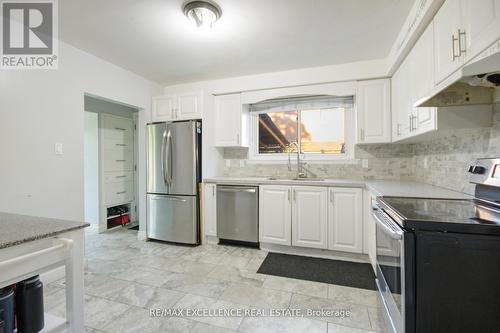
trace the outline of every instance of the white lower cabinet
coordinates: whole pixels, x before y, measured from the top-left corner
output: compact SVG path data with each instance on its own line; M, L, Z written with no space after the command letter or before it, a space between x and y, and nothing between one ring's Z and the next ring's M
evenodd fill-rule
M259 187L259 236L260 242L270 243L284 245L292 245L291 238L291 186L285 186L265 185Z
M204 201L203 207L204 228L206 236L217 236L217 217L216 219L217 214L216 209L217 211L216 200L216 184L204 184L204 195L203 199Z
M362 253L363 247L363 220L362 189L356 188L325 187L317 186L297 186L261 185L259 192L259 222L260 242L292 246L325 249L356 253Z
M363 247L363 239L362 224L363 220L362 203L362 189L354 188L329 188L329 194L328 217L328 249L332 250L358 253L362 253Z
M327 188L323 187L301 186L292 187L292 245L297 246L315 248L327 248L327 194L328 196Z

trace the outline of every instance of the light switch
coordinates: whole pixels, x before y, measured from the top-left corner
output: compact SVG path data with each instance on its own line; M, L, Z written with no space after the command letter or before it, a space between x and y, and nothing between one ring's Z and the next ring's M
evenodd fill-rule
M62 155L63 153L63 144L61 143L55 143L54 147L54 151L56 155Z

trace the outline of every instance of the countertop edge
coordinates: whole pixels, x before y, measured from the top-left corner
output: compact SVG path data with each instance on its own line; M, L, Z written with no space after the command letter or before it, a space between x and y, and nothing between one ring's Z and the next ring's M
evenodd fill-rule
M67 229L62 230L53 232L48 232L48 233L32 236L22 239L12 241L3 243L0 243L0 250L11 247L23 244L29 242L43 239L48 238L59 235L64 233L73 231L81 229L83 229L90 226L90 223L84 223L84 224L67 228Z

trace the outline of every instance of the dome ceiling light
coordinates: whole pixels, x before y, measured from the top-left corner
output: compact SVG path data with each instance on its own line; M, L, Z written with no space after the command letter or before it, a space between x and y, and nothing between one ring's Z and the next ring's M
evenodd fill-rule
M212 28L216 21L221 17L222 13L220 8L214 3L209 2L205 1L192 1L184 4L183 11L185 16L199 28Z

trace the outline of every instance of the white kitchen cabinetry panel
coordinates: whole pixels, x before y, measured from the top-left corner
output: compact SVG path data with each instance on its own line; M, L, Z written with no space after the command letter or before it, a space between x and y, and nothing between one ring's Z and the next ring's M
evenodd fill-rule
M458 69L463 63L463 58L460 54L460 45L463 40L463 35L459 35L459 30L462 32L460 0L446 0L434 18L434 45L435 49L434 53L435 57L435 83L438 84ZM474 1L477 3L482 1Z
M398 141L408 136L410 131L409 122L409 118L411 114L410 91L409 79L410 69L408 58L406 58L398 69L394 74L392 78L392 91L391 95L392 99L392 141Z
M327 249L327 244L327 187L295 186L292 189L292 245L296 246Z
M465 43L465 61L470 60L485 49L499 38L500 38L500 0L462 0L460 1L463 22L462 24L464 32L465 41L461 41Z
M177 94L158 96L153 97L152 102L152 122L181 120L200 119L202 118L202 98L203 94L202 91L196 91L192 92L188 92Z
M176 116L176 120L202 119L201 105L202 107L202 92L197 91L195 92L184 93L178 95L177 99Z
M358 133L358 143L386 143L391 142L391 110L390 87L390 79L375 80L359 81L356 94L356 101Z
M206 236L217 236L217 231L216 214L217 216L216 207L216 184L204 184L204 227Z
M260 242L271 243L292 246L291 237L291 186L263 185L259 187L259 238Z
M241 100L241 93L233 94L215 96L215 147L248 147L247 130L248 124L247 125L248 116L243 107Z
M105 199L104 206L110 206L127 203L134 200L133 187L134 189L133 182L120 182L116 183L107 183L104 190L105 194Z
M175 120L175 105L176 99L174 95L169 95L165 96L159 96L153 97L152 104L152 122L165 121L170 121Z
M134 168L133 151L128 149L111 149L107 150L103 150L103 154L102 158L103 162L103 172L122 171L132 171Z
M329 241L328 248L333 250L357 253L362 253L363 247L363 230L362 226L363 220L362 189L354 188L329 188L329 195L328 225L329 229L328 233Z
M133 182L134 177L133 176L133 172L131 171L120 171L116 172L105 172L104 175L104 182L105 184L109 183L126 182Z
M410 89L410 106L413 110L411 116L410 131L412 135L420 134L431 131L436 129L436 113L437 109L433 107L414 107L415 102L424 97L434 86L434 45L433 41L434 31L434 24L431 22L419 39L408 56L410 65L410 77L409 81Z

